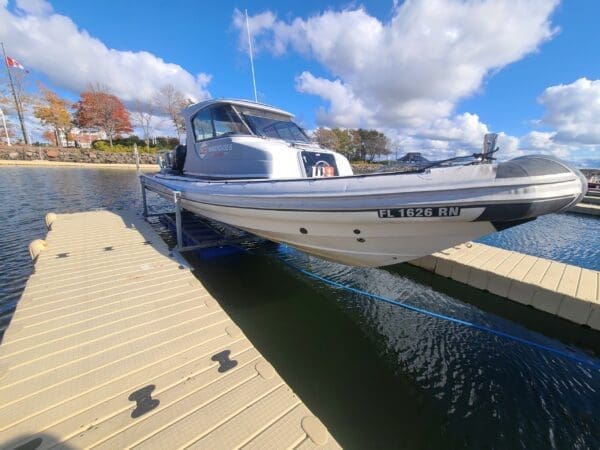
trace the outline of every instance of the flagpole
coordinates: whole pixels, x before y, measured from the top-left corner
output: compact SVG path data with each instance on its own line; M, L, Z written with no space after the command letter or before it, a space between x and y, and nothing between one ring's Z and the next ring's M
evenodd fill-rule
M3 42L0 43L2 50L6 69L9 79L10 85L15 103L16 109L17 109L17 113L20 123L23 136L26 145L30 145L29 138L26 129L22 109L21 111L21 106L19 101L15 90L11 72L10 71L8 65L7 58Z

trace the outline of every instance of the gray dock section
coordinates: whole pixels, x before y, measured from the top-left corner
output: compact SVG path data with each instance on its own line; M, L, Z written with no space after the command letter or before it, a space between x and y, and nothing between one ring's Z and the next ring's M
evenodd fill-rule
M440 275L469 285L558 316L576 323L600 330L600 273L595 271L478 243L467 243L412 261L412 264Z
M39 256L0 349L0 442L3 449L23 445L38 449L56 446L71 448L300 448L339 448L337 442L256 349L191 272L169 256L168 248L147 223L133 214L98 211L57 216L47 237L46 246Z

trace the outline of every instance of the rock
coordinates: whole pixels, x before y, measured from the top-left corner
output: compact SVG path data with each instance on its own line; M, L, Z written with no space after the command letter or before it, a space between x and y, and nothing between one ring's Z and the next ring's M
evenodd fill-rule
M96 159L97 157L96 153L90 152L89 154L89 158L92 159Z
M50 158L57 158L59 155L59 151L55 149L49 149L47 152L47 157Z
M13 151L8 154L10 155L8 155L10 159L18 159L19 157L19 153L15 151Z
M30 158L33 154L34 153L30 151L26 151L26 156Z

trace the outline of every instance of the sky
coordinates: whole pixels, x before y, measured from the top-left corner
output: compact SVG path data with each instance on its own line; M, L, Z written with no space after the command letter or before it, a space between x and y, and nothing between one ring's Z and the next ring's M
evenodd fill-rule
M596 0L427 0L342 2L292 1L229 1L209 2L148 0L144 1L0 0L0 38L9 54L29 69L28 84L32 90L38 80L73 101L93 82L107 86L129 106L150 100L157 88L169 82L195 101L220 97L253 98L244 10L248 10L252 38L259 101L294 112L297 121L310 131L318 127L375 128L387 134L395 152L419 151L433 160L480 150L484 133L498 132L502 159L533 153L552 154L584 166L600 166L600 40L600 3ZM169 131L167 122L157 124L157 134Z

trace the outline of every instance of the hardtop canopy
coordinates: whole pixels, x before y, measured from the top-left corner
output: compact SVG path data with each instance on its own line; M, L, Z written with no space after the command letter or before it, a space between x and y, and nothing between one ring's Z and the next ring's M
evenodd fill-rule
M295 116L294 115L286 111L261 103L240 99L221 99L211 99L190 106L184 109L181 113L187 118L189 118L201 110L209 106L212 106L220 104L227 104L235 106L239 106L272 113L285 116L291 119Z

